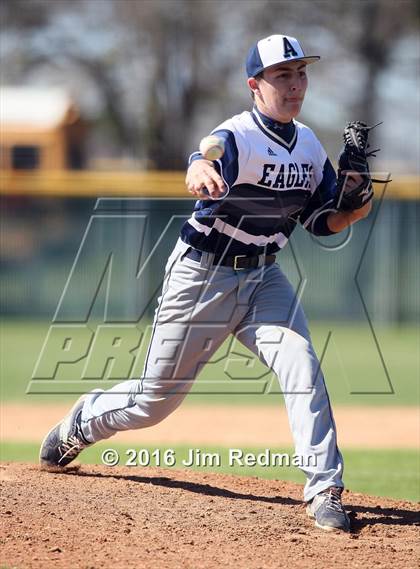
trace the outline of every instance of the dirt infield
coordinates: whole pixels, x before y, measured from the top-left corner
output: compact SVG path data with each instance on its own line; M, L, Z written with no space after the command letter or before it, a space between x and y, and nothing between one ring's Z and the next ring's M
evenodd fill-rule
M150 444L206 444L262 446L293 446L285 407L263 406L183 405L163 422L149 429L119 433L115 438L115 442L124 442ZM338 407L333 408L337 425L340 445L344 448L420 448L420 410L415 407ZM14 403L4 403L1 409L0 439L8 441L41 441L47 431L68 412L69 405L22 405Z
M152 568L215 569L221 567L252 569L326 567L340 567L417 568L419 556L419 510L416 504L345 492L345 500L353 522L352 534L329 534L315 528L307 517L301 501L301 487L296 484L189 471L178 471L153 468L142 469L93 467L84 467L77 472L55 474L41 471L33 465L3 463L0 467L1 477L1 563L8 567L31 568Z

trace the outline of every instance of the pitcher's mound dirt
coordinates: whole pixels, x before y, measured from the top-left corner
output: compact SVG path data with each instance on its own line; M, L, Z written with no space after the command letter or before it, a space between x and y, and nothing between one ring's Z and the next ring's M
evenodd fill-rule
M84 466L76 473L55 474L41 471L34 465L3 463L0 468L2 477L1 538L1 564L7 567L78 568L90 569L117 568L188 568L192 569L225 567L249 569L361 567L366 568L418 568L419 509L416 503L401 502L346 492L344 498L353 521L354 531L350 534L329 534L315 528L305 512L301 499L302 487L296 484L216 474L153 468L110 468L95 466Z

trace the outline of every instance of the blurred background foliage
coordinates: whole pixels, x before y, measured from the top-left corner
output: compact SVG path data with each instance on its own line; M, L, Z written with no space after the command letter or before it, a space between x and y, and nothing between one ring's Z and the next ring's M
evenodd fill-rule
M3 0L0 6L2 25L1 47L3 84L64 86L77 101L94 126L89 137L89 159L92 166L105 159L124 159L124 167L142 167L158 169L183 169L187 158L199 139L227 117L252 106L245 82L244 63L246 52L254 41L273 33L284 33L300 38L307 53L321 54L322 60L310 70L310 87L301 119L315 129L333 159L339 149L341 132L345 121L360 119L372 124L382 119L385 124L374 133L383 149L376 164L379 169L411 173L419 171L419 3L414 0L367 0L338 2L334 0L57 0Z

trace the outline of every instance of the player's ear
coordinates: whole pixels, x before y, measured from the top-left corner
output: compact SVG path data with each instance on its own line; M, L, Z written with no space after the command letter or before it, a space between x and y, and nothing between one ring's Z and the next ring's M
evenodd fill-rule
M260 92L257 79L254 77L250 77L252 78L248 78L247 82L249 87L252 92L254 97L258 94L259 96L260 94Z

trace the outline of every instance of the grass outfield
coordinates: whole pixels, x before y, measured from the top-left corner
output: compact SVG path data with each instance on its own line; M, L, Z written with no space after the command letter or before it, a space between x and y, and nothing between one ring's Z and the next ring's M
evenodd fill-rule
M394 327L376 327L375 332L379 349L367 324L327 323L314 323L311 327L314 344L319 357L324 353L322 364L331 398L334 403L349 405L414 405L419 403L419 384L417 380L419 351L419 332L414 326ZM2 401L17 400L27 403L34 401L74 400L74 394L83 393L95 387L107 388L119 382L108 379L80 379L86 358L74 363L61 364L54 379L30 382L36 362L49 329L49 322L3 321L1 328L1 397ZM231 346L231 361L227 363L226 353L228 348L226 343L218 351L200 375L187 399L191 403L227 403L278 404L282 399L276 378L259 362L249 359L250 353L238 344ZM139 377L142 368L148 341L144 341L132 372L131 377ZM99 352L91 359L97 369L115 369L106 363L108 354ZM26 394L29 385L31 393Z
M347 488L353 491L379 496L383 496L414 501L420 501L419 468L419 457L416 450L352 450L343 451L345 462L345 481ZM188 467L196 470L220 472L245 476L257 476L263 478L293 481L303 483L305 479L303 473L294 466L249 466L229 465L229 449L218 447L207 447L203 446L199 448L203 462L204 453L214 453L220 456L220 466L196 466ZM39 445L32 443L1 443L0 456L2 461L11 461L38 462ZM129 445L113 444L109 442L99 444L85 450L80 456L80 462L87 464L103 464L101 457L104 450L111 448L117 451L120 457L119 465L124 466L132 457ZM136 457L153 466L159 466L158 455L162 467L169 468L165 464L164 453L169 447L141 447L144 451L140 455L140 446L136 448ZM186 468L181 462L188 459L191 447L183 446L172 446L176 462L174 469ZM264 453L264 448L240 448L244 453ZM292 456L292 449L270 449L271 453L287 453ZM141 475L141 466L134 466L132 475ZM160 448L160 452L153 451ZM108 469L112 474L112 467Z

